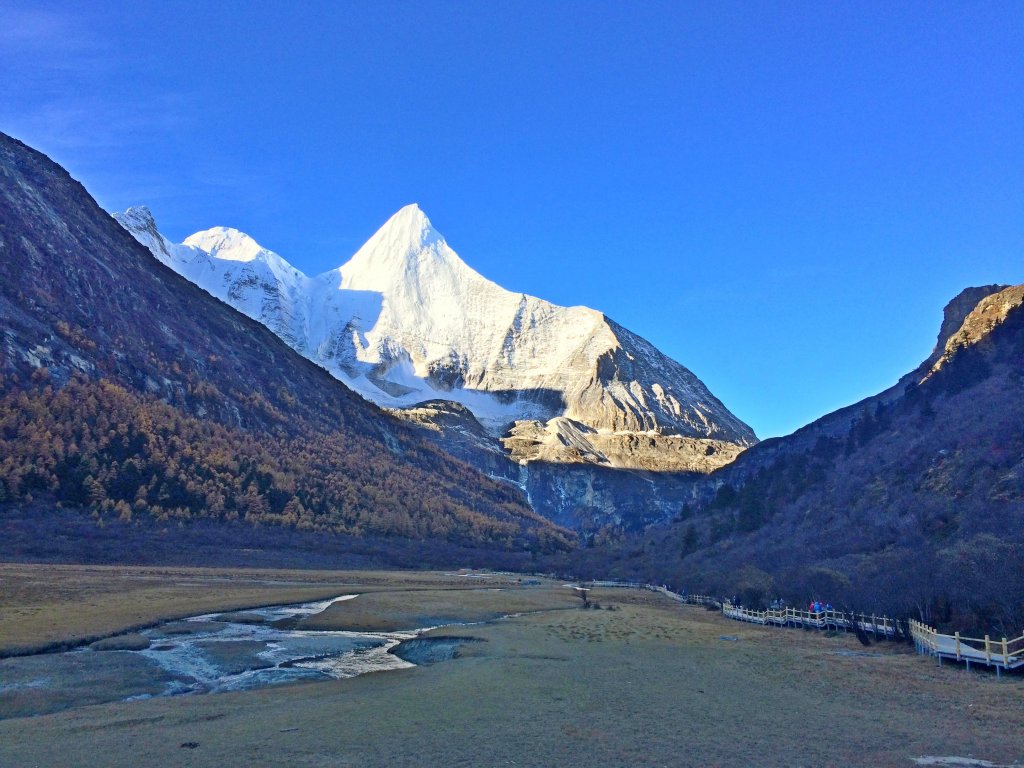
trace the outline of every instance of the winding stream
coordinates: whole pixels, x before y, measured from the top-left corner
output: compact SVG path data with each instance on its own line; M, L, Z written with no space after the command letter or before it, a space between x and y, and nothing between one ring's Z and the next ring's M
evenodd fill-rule
M414 666L388 651L402 641L415 638L421 630L383 633L294 629L296 620L319 613L335 602L351 599L357 595L345 595L329 600L227 613L212 613L164 623L138 633L148 640L148 647L138 650L99 650L89 646L69 651L0 660L0 718L46 713L96 703L171 695L212 693L241 690L295 681L346 678L370 672Z
M242 611L244 622L230 620L235 614L208 614L162 625L142 633L151 640L150 648L138 652L161 668L171 679L165 694L218 692L244 689L305 679L344 678L375 671L413 666L387 651L403 640L415 637L417 632L372 633L341 631L314 631L277 628L275 624L320 613L333 603L357 597L346 595L331 600Z

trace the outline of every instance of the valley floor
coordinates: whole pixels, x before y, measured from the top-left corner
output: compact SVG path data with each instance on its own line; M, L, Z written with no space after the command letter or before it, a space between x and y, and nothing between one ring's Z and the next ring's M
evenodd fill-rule
M162 618L357 592L363 596L336 606L319 618L325 629L372 623L392 626L431 617L480 621L496 614L531 611L510 619L436 630L435 634L472 636L487 641L463 645L454 661L348 679L214 695L164 698L89 706L43 716L0 720L0 766L252 766L449 766L912 765L912 757L970 756L1002 765L1024 763L1024 735L1019 726L1024 704L1024 679L938 667L904 647L883 643L865 649L852 637L743 625L696 607L680 606L654 593L596 589L600 610L584 610L560 582L522 587L515 576L472 577L439 573L218 571L209 569L147 569L0 565L0 652L98 635Z

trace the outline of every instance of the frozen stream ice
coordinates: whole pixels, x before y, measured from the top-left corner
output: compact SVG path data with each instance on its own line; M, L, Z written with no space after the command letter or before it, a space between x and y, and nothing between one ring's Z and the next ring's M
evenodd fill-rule
M274 625L320 613L333 603L353 598L357 595L345 595L331 600L249 610L236 614L208 614L165 624L143 632L151 641L150 647L138 653L153 662L172 678L167 687L167 694L237 690L305 679L346 678L369 672L413 666L387 651L403 640L416 637L417 631L378 633L339 631L312 631L279 628ZM244 615L244 621L230 620Z

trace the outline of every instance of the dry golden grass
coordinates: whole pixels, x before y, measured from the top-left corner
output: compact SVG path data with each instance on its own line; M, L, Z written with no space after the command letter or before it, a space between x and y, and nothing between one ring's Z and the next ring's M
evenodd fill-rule
M52 715L0 722L0 764L62 766L252 766L560 766L907 766L920 755L969 755L1005 765L1024 762L1024 738L1020 726L1024 695L1023 681L941 667L900 647L883 643L864 650L854 638L740 624L701 609L676 605L654 594L608 590L593 596L610 610L557 609L484 624L438 630L438 634L475 636L486 641L461 646L460 657L450 662L351 679L200 697L170 698L86 707ZM426 598L395 577L396 591L374 603L399 615L417 611ZM509 598L501 592L482 591L472 597L457 595L451 601L479 611ZM559 600L560 586L531 588Z
M348 601L336 603L320 614L301 621L298 627L302 629L342 629L372 631L392 631L463 622L482 622L511 614L577 607L581 601L568 589L550 584L543 587L518 588L510 584L503 588L424 589L415 591L373 592Z
M518 583L516 577L493 576L480 579L440 572L344 571L273 571L263 570L154 567L0 564L0 656L55 646L68 646L161 621L209 612L238 610L252 607L323 599L351 592L368 593L376 590L448 588L511 585Z

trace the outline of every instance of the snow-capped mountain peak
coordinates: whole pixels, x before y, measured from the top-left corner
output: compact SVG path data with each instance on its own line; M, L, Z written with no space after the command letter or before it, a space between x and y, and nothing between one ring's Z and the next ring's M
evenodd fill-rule
M428 247L432 244L443 239L440 233L434 228L429 219L417 203L412 203L401 208L386 221L369 240L363 248L369 247L379 252L383 244L387 244L391 251L399 252Z
M198 248L212 257L229 261L248 262L255 260L260 257L272 253L263 248L250 236L236 229L225 227L214 227L194 234L185 239L184 245Z
M210 259L252 266L252 270L247 274L256 275L260 267L264 267L271 275L270 279L280 282L286 290L302 290L302 284L308 281L307 277L276 253L263 247L249 235L236 229L227 227L214 227L194 234L185 239L183 246L198 250L207 255ZM223 264L222 269L233 270L231 264Z
M403 285L422 284L426 282L439 283L488 281L470 268L448 245L444 238L432 225L425 213L414 203L402 208L385 222L357 252L351 259L339 268L342 288L358 290L385 290Z
M174 244L160 234L149 210L141 205L113 216L163 263L216 297L266 325L295 349L305 354L308 332L306 327L308 278L275 253L262 247L253 238L235 229L224 227L216 227L193 234L180 244Z
M419 206L411 204L398 211L342 266L311 279L243 233L222 226L194 234L181 245L170 244L150 225L153 217L127 212L115 217L161 260L206 290L271 328L296 350L318 363L366 397L385 407L405 408L427 400L447 399L467 406L492 435L502 435L515 422L526 420L544 424L563 416L574 424L571 429L613 435L623 444L640 439L629 435L675 435L688 439L710 439L745 446L757 441L752 431L724 407L690 371L599 312L585 307L561 307L528 295L508 291L471 269L437 232ZM567 427L552 439L564 439Z

